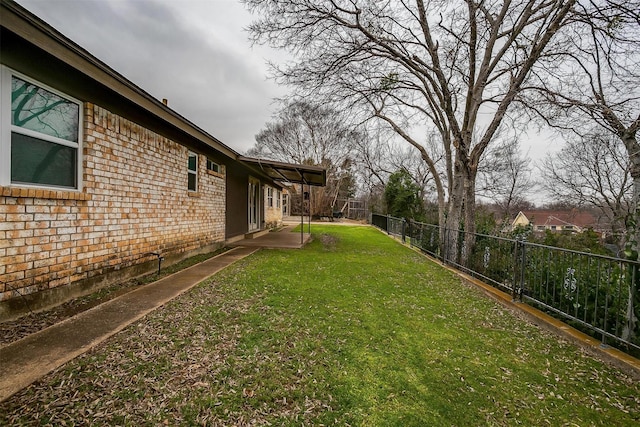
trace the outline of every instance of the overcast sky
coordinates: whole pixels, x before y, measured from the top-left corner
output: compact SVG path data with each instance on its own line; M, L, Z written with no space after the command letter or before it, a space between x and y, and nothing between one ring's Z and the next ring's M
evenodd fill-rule
M167 98L171 108L237 151L244 152L254 144L254 138L277 108L272 98L285 96L288 90L267 79L268 70L266 60L284 61L285 55L262 46L252 47L244 30L253 18L240 2L235 0L18 0L20 4L159 100Z

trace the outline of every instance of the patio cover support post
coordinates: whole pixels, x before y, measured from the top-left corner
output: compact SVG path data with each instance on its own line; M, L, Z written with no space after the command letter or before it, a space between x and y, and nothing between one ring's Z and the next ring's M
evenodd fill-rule
M310 236L311 232L310 230L312 214L311 216L312 198L311 185L309 184L308 183L309 201L309 208L308 227L308 233Z
M304 241L304 183L301 183L301 198L300 196L301 204L301 237L301 245L303 245Z

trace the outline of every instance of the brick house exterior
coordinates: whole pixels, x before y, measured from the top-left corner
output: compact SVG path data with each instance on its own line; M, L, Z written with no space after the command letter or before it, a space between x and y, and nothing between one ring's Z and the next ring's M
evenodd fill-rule
M83 183L83 192L51 190L34 188L3 187L0 208L2 247L0 251L0 279L3 285L0 300L10 300L16 290L23 295L56 288L74 283L89 282L96 276L102 276L138 265L141 272L156 260L152 252L167 254L169 261L180 259L182 255L214 250L225 241L225 185L224 174L206 172L204 156L199 156L198 192L187 191L187 148L90 103L84 106Z
M268 186L279 193L282 187L265 169L264 162L243 161L242 156L160 102L20 6L9 0L1 0L0 109L0 301L0 321L16 317L31 310L43 309L110 284L156 270L161 255L167 265L196 254L212 251L251 231L264 229L273 218L260 198ZM292 167L299 175L305 171L305 166L279 165ZM311 168L309 173L318 174L318 170Z

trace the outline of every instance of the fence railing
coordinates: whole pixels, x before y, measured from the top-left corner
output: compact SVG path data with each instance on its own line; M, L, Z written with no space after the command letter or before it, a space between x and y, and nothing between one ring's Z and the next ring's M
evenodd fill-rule
M640 280L640 263L618 258L548 246L516 239L479 234L474 234L472 239L462 231L445 229L442 233L439 226L410 221L383 215L373 214L371 218L372 224L407 243L493 286L511 294L515 301L525 302L561 319L570 325L602 340L603 345L614 344L623 350L636 355L640 354L640 322L633 323L634 309L634 292ZM452 241L450 233L458 233L456 246L457 256L452 256L444 243ZM464 241L475 241L471 248L465 247ZM466 260L463 264L459 259Z

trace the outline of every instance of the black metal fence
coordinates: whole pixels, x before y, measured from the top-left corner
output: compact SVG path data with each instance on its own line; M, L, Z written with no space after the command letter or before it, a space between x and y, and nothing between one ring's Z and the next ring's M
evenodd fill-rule
M373 225L439 259L512 295L515 301L525 302L561 319L570 325L602 340L603 346L609 343L635 355L640 354L639 326L633 322L634 302L634 292L640 280L640 263L618 258L548 246L517 239L475 234L473 247L468 248L463 244L466 234L462 231L445 229L442 234L439 226L410 221L383 215L373 214L370 221ZM450 241L451 233L458 233L457 256L442 255L448 253L444 243ZM465 259L466 263L451 261L456 259Z

